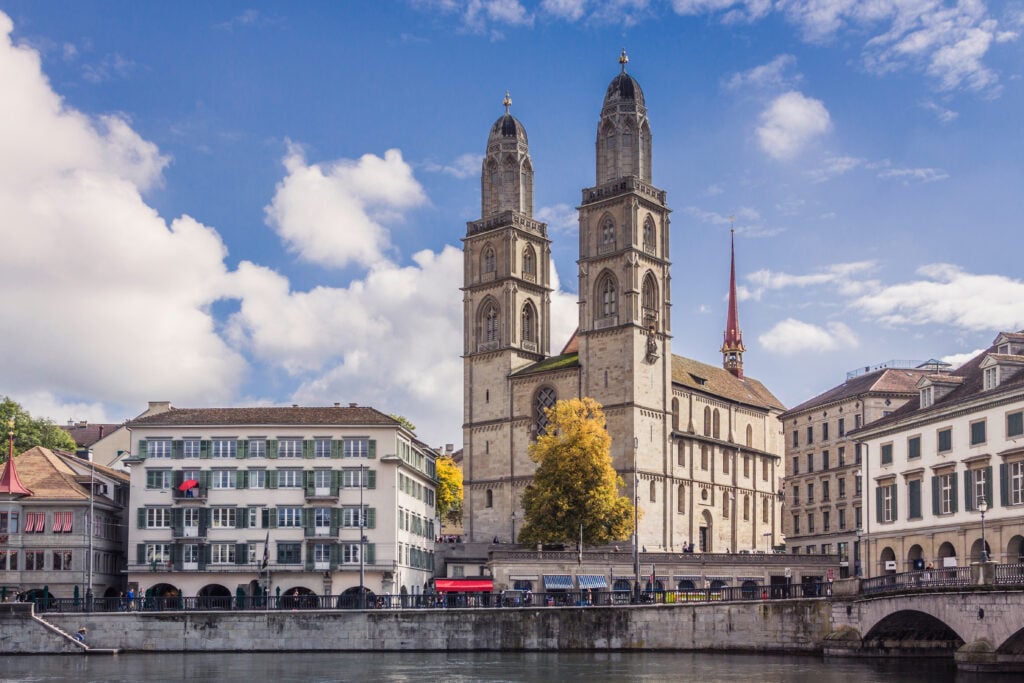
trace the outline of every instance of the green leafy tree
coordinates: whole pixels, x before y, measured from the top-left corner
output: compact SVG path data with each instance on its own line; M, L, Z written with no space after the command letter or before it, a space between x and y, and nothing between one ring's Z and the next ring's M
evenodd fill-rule
M559 400L546 411L548 419L546 434L539 436L529 449L530 456L538 465L533 482L523 494L522 502L526 520L517 540L524 544L563 542L574 543L578 541L582 523L584 545L596 545L628 538L633 531L633 505L629 498L620 494L624 484L612 466L610 454L611 437L607 434L605 417L600 404L590 398Z
M436 507L439 517L448 524L458 524L462 521L464 492L463 483L463 474L461 470L450 456L445 455L436 458L436 468L438 483L436 499Z
M5 396L0 403L0 426L3 436L2 458L6 459L8 448L7 443L10 420L14 419L14 449L16 454L38 445L51 449L70 451L76 450L76 443L69 433L59 427L51 420L43 418L35 419L20 404Z

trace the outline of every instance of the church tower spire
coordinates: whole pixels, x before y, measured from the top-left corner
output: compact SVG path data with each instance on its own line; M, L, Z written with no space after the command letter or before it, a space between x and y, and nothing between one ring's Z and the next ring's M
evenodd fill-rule
M742 340L742 333L739 327L738 316L738 307L736 289L735 265L734 232L731 228L731 264L728 307L727 321L722 349L723 357L723 367L736 377L743 379L743 362L742 355L745 350Z

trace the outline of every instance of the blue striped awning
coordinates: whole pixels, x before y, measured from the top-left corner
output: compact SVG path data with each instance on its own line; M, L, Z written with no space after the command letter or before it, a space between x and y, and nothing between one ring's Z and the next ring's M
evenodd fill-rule
M568 575L543 575L543 579L545 590L572 590L573 586L572 577Z
M580 589L584 590L589 589L607 589L607 583L605 577L600 575L577 575L577 581Z

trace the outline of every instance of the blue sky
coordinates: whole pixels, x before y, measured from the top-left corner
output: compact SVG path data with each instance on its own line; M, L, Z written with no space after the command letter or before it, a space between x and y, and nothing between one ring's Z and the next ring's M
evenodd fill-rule
M961 358L988 345L998 331L1024 328L1021 219L1024 182L1024 1L730 0L416 0L388 2L246 3L0 1L0 287L2 301L0 392L55 420L120 421L159 399L181 406L355 402L408 416L432 445L461 441L462 326L460 237L480 212L479 167L489 130L509 89L513 113L527 128L535 170L535 215L549 223L557 276L553 347L559 348L575 326L576 201L594 181L594 140L601 101L623 46L646 96L654 139L653 178L672 206L673 351L718 364L728 279L729 215L734 216L747 374L762 380L789 406L842 381L847 370L891 359Z

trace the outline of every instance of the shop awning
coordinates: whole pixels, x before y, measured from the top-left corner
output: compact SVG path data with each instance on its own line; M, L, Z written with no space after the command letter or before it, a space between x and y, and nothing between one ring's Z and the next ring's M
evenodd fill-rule
M438 592L491 592L493 588L493 581L489 579L435 579L435 587Z
M607 583L605 577L600 575L577 575L577 581L580 589L607 589Z
M572 577L568 575L543 575L543 579L545 590L572 590L573 586Z

